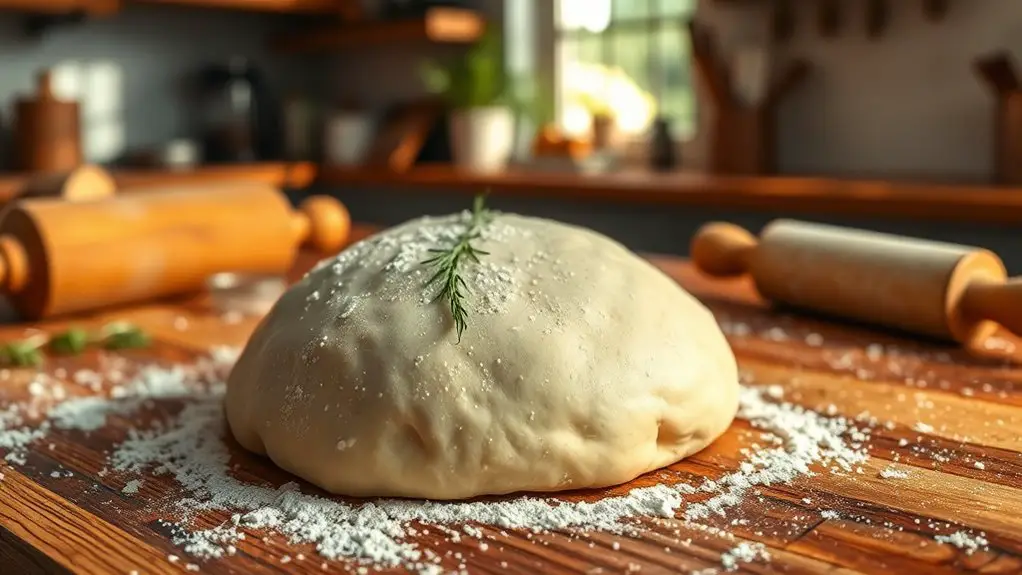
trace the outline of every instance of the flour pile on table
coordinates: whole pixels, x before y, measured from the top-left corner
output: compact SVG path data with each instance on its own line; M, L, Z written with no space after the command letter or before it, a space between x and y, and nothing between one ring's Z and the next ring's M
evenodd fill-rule
M102 427L109 415L129 415L164 398L186 398L185 407L174 417L134 431L109 454L110 473L128 482L123 492L131 496L151 474L171 474L189 495L165 505L166 519L179 527L175 544L198 561L236 553L235 545L254 529L282 534L293 543L311 543L324 558L356 560L377 567L403 566L421 572L435 572L444 557L414 540L414 524L437 527L443 532L459 533L444 526L471 525L458 528L474 538L489 533L510 529L577 533L596 530L629 535L640 518L680 518L694 523L715 515L724 515L760 486L784 483L820 472L852 473L867 457L865 446L870 431L840 417L830 417L783 402L783 389L778 386L742 388L739 416L756 430L752 435L757 442L741 452L745 458L738 470L701 483L661 484L593 502L567 502L535 497L507 497L495 502L444 503L402 500L382 500L353 504L303 493L296 482L277 486L242 481L232 474L222 403L224 377L236 354L234 350L222 350L192 366L144 367L135 378L117 387L115 397L54 398L62 393L42 394L50 406L11 405L0 411L0 446L11 463L24 463L24 448L55 430L93 431ZM770 557L763 545L740 543L722 557L721 570L734 570L741 562L766 561ZM208 510L233 512L230 520L213 529L196 529L192 520ZM36 411L45 419L32 421Z

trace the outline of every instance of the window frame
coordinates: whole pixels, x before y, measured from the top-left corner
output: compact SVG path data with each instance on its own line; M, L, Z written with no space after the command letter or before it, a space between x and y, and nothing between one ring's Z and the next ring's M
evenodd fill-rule
M536 48L533 67L539 83L540 91L537 95L542 99L543 105L554 113L553 122L561 117L563 99L558 92L561 86L557 80L560 72L558 52L564 32L557 27L558 0L529 0L532 4L531 20L533 25L532 33ZM704 89L696 76L692 81L695 110L692 120L693 129L686 137L676 139L674 143L676 153L680 166L685 167L701 164L705 145L705 131L703 127L707 112L703 103L707 101L703 94ZM649 154L649 135L637 135L626 141L623 147L625 166L633 168L648 166ZM612 21L604 32L614 29L637 27L636 22L640 22L647 27L653 22L662 21L664 17L651 16L616 24ZM702 8L703 0L697 0L691 17L698 17Z

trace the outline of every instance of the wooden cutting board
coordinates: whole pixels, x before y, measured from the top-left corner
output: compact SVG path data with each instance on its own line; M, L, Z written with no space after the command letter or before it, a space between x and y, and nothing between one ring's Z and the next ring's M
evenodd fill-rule
M996 339L992 348L972 353L915 342L865 330L779 315L764 308L744 283L713 284L697 276L684 261L657 256L652 260L708 304L722 323L742 367L753 380L781 384L789 401L853 417L866 412L894 424L874 432L872 454L861 475L821 475L765 488L723 518L704 521L733 535L731 540L676 522L646 524L638 537L596 534L580 539L482 528L490 539L486 553L469 536L456 543L431 540L430 545L459 553L469 573L672 573L713 568L723 572L719 556L742 540L765 543L772 560L739 565L741 573L1022 573L1022 354L1014 351L1017 340ZM53 434L52 445L39 445L30 451L25 466L3 467L0 485L0 573L186 573L187 557L171 543L159 511L146 508L150 498L184 494L172 478L148 475L141 493L129 497L122 493L124 479L99 475L110 446L124 438L125 422L114 422L99 434ZM157 337L153 349L124 353L131 361L187 361L217 344L241 345L256 321L226 322L201 300L147 306L91 318L96 325L115 317L136 321ZM312 548L289 546L278 536L243 540L235 557L199 563L202 573L345 573L345 564L331 561L325 570ZM713 477L738 466L738 450L749 443L748 425L738 420L720 441L672 469L690 475ZM950 530L984 531L990 548L970 555L953 546L934 543L933 536ZM293 479L262 460L233 447L234 459L250 474L280 484ZM13 371L0 381L0 402L24 397L31 372ZM88 355L49 363L46 370L95 367L98 356ZM657 482L656 472L623 487L587 494L590 499ZM889 466L911 472L906 479L884 480L878 473ZM0 338L21 337L27 326L0 328ZM919 421L940 422L935 431L919 431ZM71 471L71 477L50 477L54 471ZM295 272L306 270L313 260L305 260ZM923 454L912 448L922 443L929 447ZM176 564L168 561L169 554L183 557Z

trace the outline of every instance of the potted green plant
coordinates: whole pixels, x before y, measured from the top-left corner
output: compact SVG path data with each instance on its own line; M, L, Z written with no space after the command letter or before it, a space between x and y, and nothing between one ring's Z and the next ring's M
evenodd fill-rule
M449 132L453 162L457 168L480 173L490 173L502 170L507 166L513 147L515 136L515 120L514 107L508 92L509 83L504 70L503 48L500 37L496 33L488 32L460 57L443 64L431 62L425 67L424 78L429 89L443 97L450 107Z

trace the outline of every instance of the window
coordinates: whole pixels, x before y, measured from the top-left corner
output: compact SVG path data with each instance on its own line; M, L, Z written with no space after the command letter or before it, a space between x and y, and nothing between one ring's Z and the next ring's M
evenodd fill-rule
M566 134L579 135L589 132L593 113L607 113L614 118L619 133L633 140L647 134L654 119L659 115L669 120L675 139L681 140L690 138L696 129L695 99L690 62L690 47L686 22L694 13L696 0L557 0L555 12L555 95L558 125Z
M126 128L124 116L123 87L123 70L114 62L101 60L91 61L69 61L58 64L52 68L55 93L58 97L79 102L83 156L87 162L102 163L113 161L123 155L126 145Z

